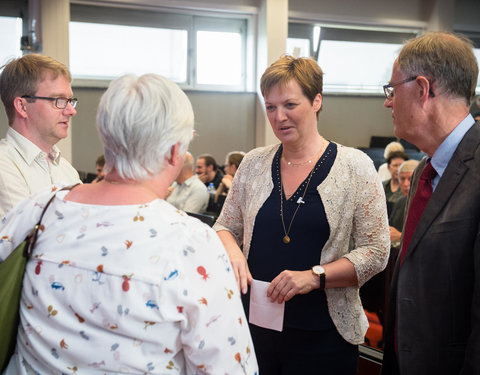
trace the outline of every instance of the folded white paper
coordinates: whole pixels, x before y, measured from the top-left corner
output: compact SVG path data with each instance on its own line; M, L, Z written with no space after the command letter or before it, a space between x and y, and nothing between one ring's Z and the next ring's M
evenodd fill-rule
M249 322L260 327L280 331L280 333L283 329L284 311L285 303L271 302L270 298L267 297L267 290L270 284L271 283L257 280L253 280L250 289Z

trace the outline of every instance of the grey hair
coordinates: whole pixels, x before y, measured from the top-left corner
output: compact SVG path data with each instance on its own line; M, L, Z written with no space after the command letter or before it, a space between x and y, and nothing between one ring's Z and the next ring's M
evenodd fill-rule
M105 148L105 174L115 169L121 178L141 181L157 174L163 170L165 159L170 156L171 147L178 143L180 144L179 153L184 155L193 136L194 115L190 101L182 90L174 83L163 77L156 74L146 74L139 77L132 75L126 75L112 81L100 101L97 116L97 128Z
M475 90L479 73L478 64L473 51L473 43L464 35L445 32L429 32L421 36L407 41L400 52L397 60L400 70L411 76L420 75L426 76L431 82L435 82L441 89L453 99L458 98L463 98L469 107L475 94Z

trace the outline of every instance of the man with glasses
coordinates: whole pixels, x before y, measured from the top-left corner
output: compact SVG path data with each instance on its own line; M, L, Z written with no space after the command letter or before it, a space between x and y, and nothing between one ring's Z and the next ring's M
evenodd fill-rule
M462 36L441 32L431 32L406 42L394 64L390 83L384 86L386 107L391 109L395 135L415 145L427 154L414 171L407 201L405 226L402 235L401 248L392 282L387 326L382 374L418 375L433 374L437 375L480 374L480 126L468 112L474 95L479 71L471 42Z
M41 189L56 183L63 182L70 184L80 182L78 172L60 154L59 149L54 145L60 140L67 137L70 118L76 114L77 99L73 97L71 86L71 76L67 67L54 59L38 54L30 54L11 61L4 66L0 78L0 93L8 119L9 127L6 137L0 141L0 219L16 204Z

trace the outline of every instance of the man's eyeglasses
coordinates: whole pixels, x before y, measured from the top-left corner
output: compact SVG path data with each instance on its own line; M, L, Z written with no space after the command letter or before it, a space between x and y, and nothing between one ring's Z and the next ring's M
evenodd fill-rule
M394 86L400 85L414 80L419 76L413 76L411 77L406 79L398 82L388 84L383 86L383 88L386 99L392 99L394 95Z
M406 79L398 82L388 84L383 86L384 93L386 98L387 99L391 100L393 98L394 94L394 86L400 85L414 80L419 77L417 76L413 76L411 77ZM435 95L430 85L429 94L432 98L436 96Z
M23 95L22 98L31 99L39 99L53 101L55 102L55 106L59 109L65 109L69 103L71 104L74 109L78 103L78 99L76 98L53 97L32 96L30 95Z

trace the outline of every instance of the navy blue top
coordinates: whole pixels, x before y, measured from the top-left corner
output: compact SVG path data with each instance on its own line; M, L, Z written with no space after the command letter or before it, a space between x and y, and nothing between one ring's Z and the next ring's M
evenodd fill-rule
M320 264L321 251L329 237L330 230L321 198L316 188L326 178L330 171L337 154L337 145L331 142L322 156L317 162L305 195L291 226L289 234L291 241L287 245L282 241L285 234L280 215L280 161L282 150L282 145L275 155L272 165L272 176L274 187L269 197L264 203L256 216L248 260L249 269L254 279L270 282L280 273L285 270L303 271L311 269L312 266ZM304 295L297 295L285 304L284 327L314 330L320 330L333 327L333 323L328 312L325 292L318 289ZM294 213L298 205L297 200L303 196L309 176L308 175L290 199L286 200L283 192L283 214L285 227L287 231Z

